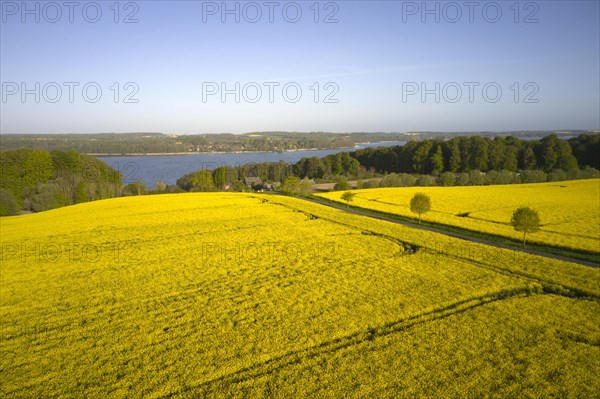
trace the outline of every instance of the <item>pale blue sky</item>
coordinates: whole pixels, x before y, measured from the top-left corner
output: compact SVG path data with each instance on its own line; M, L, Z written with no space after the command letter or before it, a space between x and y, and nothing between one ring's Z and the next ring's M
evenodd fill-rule
M98 2L102 14L96 23L87 22L96 18L94 7L83 1L73 11L73 23L69 22L69 10L60 1L62 17L46 2L27 2L29 9L39 8L39 23L35 14L23 15L22 2L2 2L0 73L3 86L0 129L2 133L76 133L149 131L179 134L276 130L297 131L440 131L600 129L600 10L598 1L552 1L522 2L515 8L515 1L474 2L473 23L464 2L426 2L429 9L439 8L439 23L433 14L422 15L423 2L381 1L319 2L319 23L315 23L315 1L274 2L274 23L270 22L266 2L238 2L241 22L235 23L235 15L226 15L225 24L221 20L222 2L182 1L151 1L121 2L116 24L114 1ZM237 104L232 93L222 102L220 94L202 96L207 84L213 88L225 83L230 90L240 83L240 100ZM81 87L92 82L103 91L96 103L87 102ZM303 91L297 103L287 102L281 87L291 83ZM36 82L40 84L38 104L33 93L21 98L22 84L35 92ZM254 17L257 3L263 15L255 24L246 20ZM264 82L275 82L273 102L269 101L269 89ZM66 82L77 83L71 103ZM295 18L296 4L303 13L296 24L286 21ZM337 90L334 103L325 103L323 98ZM252 104L256 87L261 87L262 98ZM326 16L333 12L337 23L322 23ZM137 88L136 103L123 102ZM62 88L62 97L54 103L56 84ZM138 23L122 23L131 12ZM422 85L434 91L421 99ZM439 82L439 102L435 102L435 82ZM466 81L474 84L472 103ZM462 95L455 103L457 86L461 87ZM405 90L417 87L419 92L409 95ZM96 94L93 87L88 91L88 101ZM319 102L315 101L316 82L319 88ZM459 5L462 15L457 18L455 5ZM503 94L492 102L499 87ZM488 98L481 90L488 83ZM116 81L120 89L115 104ZM288 95L293 98L296 89L290 88ZM237 2L227 2L232 10Z

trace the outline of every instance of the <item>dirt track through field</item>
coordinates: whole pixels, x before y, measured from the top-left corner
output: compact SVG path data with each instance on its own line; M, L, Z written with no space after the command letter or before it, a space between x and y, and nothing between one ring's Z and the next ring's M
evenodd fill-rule
M419 224L382 215L375 215L371 213L358 210L354 208L349 208L342 205L304 197L296 197L299 199L326 206L342 211L353 214L372 218L432 232L446 235L452 237L468 241L487 245L495 247L518 251L530 254L568 262L575 263L591 267L600 267L598 263L579 259L571 257L549 253L532 248L528 248L515 245L504 244L458 232L450 231L444 229L440 227L426 226Z

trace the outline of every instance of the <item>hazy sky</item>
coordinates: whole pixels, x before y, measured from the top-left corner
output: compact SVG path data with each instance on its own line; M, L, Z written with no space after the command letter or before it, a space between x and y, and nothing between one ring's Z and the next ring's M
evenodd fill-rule
M315 1L280 2L276 1L241 2L163 1L108 2L79 2L1 1L0 68L2 86L1 133L76 133L148 131L181 134L277 130L294 131L442 131L600 129L600 1L586 1L489 2Z

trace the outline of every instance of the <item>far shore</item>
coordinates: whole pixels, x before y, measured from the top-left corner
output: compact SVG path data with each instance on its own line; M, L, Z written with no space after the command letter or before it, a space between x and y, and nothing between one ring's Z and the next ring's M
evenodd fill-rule
M198 155L221 154L239 154L262 153L289 153L307 151L343 150L353 150L357 147L336 147L334 148L312 148L281 151L225 151L203 152L180 152L158 153L84 153L87 155L99 157L108 157L131 156L154 156L189 155Z

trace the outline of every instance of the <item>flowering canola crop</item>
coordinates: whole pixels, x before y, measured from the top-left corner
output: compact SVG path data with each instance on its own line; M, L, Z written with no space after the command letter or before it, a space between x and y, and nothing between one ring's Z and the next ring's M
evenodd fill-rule
M71 206L42 213L0 219L2 255L0 295L0 396L5 397L152 397L303 397L504 396L591 396L600 391L600 328L597 322L600 311L600 274L598 269L500 249L351 214L292 198L265 194L197 193L119 198Z
M511 238L518 240L522 238L522 233L516 232L510 224L512 214L517 207L527 206L537 209L541 219L541 231L528 236L528 241L586 251L600 252L600 179L595 179L547 183L508 185L456 187L422 187L388 188L357 190L351 205L408 217L417 217L410 210L410 200L415 193L422 192L430 196L432 205L431 210L421 216L423 220ZM331 192L318 195L335 201L344 202L341 198L342 192Z

